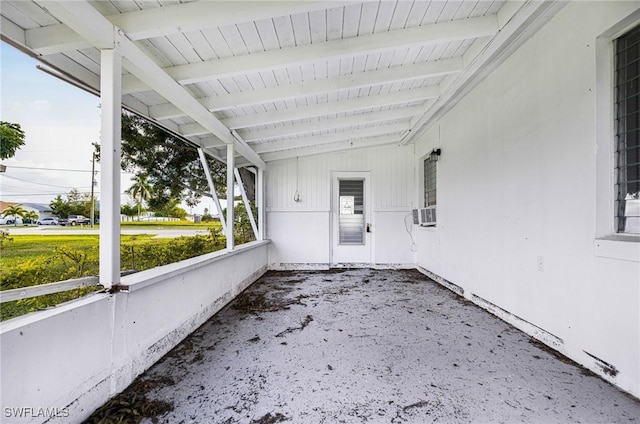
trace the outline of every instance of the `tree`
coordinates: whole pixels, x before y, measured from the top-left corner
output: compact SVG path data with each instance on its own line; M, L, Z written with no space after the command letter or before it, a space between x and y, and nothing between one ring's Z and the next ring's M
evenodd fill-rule
M125 192L131 195L134 200L137 200L138 210L138 220L140 217L140 209L144 201L148 201L151 197L152 187L147 180L147 176L143 174L138 174L140 175L135 175L132 179L133 183L131 187L127 190Z
M133 206L128 204L123 204L125 205L121 205L121 214L131 217L135 216L137 212L137 208Z
M25 144L25 134L20 125L19 124L11 123L4 121L0 121L0 159L4 160L12 157L16 154L17 150Z
M55 215L56 215L62 218L66 218L70 215L82 215L86 216L89 215L91 203L89 195L81 193L76 189L74 187L66 196L66 200L63 199L61 195L59 195L49 204Z
M24 219L24 217L27 212L26 210L19 205L14 205L7 207L3 212L3 217L12 216L13 216L14 220L14 226L17 226L17 218L19 217Z
M167 205L178 198L178 203L183 200L190 206L194 206L203 195L208 195L210 191L207 181L196 147L188 144L144 119L124 111L122 118L122 166L123 170L145 175L153 188L153 192L148 206L152 210L166 209ZM226 198L226 166L211 158L206 158L219 198ZM244 168L240 168L240 173L251 201L253 198L254 175Z
M33 224L34 223L38 220L39 216L35 211L25 211L23 218L26 222L27 220L29 224Z

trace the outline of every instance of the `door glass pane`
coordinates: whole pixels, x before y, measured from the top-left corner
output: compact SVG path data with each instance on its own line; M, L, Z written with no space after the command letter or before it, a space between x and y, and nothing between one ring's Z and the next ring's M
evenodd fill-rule
M363 245L365 240L364 213L364 180L339 180L339 244L344 245Z

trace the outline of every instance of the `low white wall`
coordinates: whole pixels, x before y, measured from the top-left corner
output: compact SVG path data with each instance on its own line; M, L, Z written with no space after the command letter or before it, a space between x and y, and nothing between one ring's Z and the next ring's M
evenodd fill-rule
M0 323L0 365L2 369L0 403L3 423L42 423L57 413L52 422L80 422L115 394L127 387L132 381L260 276L267 270L267 242L256 242L239 246L231 253L217 252L123 277L122 284L129 287L129 291L112 294L97 294L45 311L30 314Z
M637 11L638 2L571 2L433 126L416 145L416 170L421 168L420 158L435 148L443 149L438 165L438 227L430 229L416 229L417 265L464 289L464 295L535 336L627 391L640 397L640 240L603 240L597 220L598 210L604 210L606 222L613 222L612 197L601 195L596 187L602 179L597 168L598 155L613 158L612 146L599 142L596 125L600 112L598 100L601 91L595 65L613 63L611 56L599 57L597 49L599 37ZM609 167L602 184L613 192L613 166ZM604 120L612 124L613 118L605 116ZM612 100L603 94L605 103Z

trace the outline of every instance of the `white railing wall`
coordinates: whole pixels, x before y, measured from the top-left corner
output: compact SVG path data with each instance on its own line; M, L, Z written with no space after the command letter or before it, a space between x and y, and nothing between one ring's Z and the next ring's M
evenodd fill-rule
M221 251L122 277L122 291L113 294L99 293L48 310L30 314L0 323L1 385L0 403L3 414L8 408L23 408L24 417L16 420L22 423L63 422L80 422L111 397L124 389L138 376L258 278L267 270L267 241L259 241L238 246L233 252ZM57 412L58 418L48 421Z

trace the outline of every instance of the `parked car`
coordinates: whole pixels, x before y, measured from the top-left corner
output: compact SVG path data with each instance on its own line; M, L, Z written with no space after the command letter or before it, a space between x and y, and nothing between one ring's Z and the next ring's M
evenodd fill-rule
M45 217L47 218L42 218L37 221L36 222L37 225L58 225L59 223L57 218L53 217Z
M67 219L70 226L71 225L90 224L90 219L81 215L69 215Z
M58 225L63 226L69 225L69 221L67 219L63 218L58 218L57 217Z
M6 218L0 218L0 225L12 225L16 224L16 221L14 217L8 217ZM17 225L23 225L23 221L22 218L18 217L17 220Z

